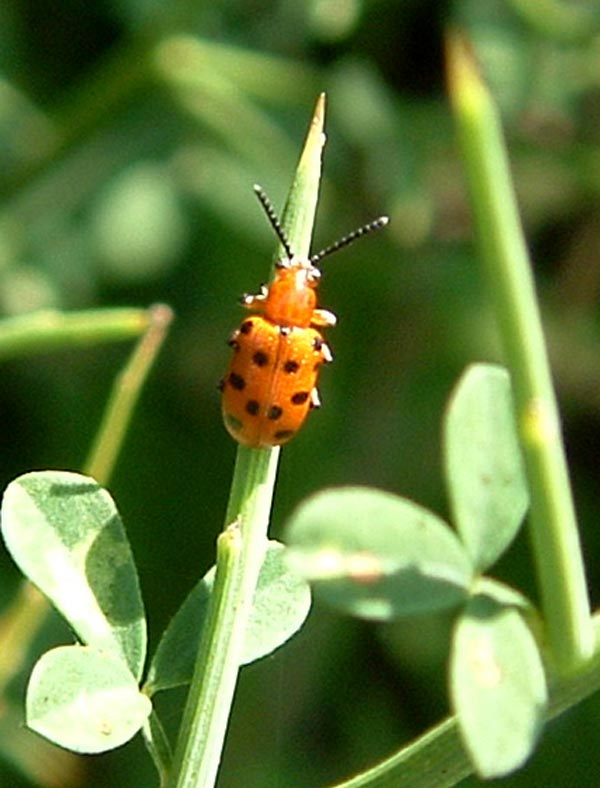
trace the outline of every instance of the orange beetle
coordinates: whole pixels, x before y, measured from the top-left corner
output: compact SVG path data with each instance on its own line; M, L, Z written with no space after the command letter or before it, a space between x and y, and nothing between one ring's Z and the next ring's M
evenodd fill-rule
M316 383L320 366L333 360L332 353L318 329L336 324L335 314L317 307L316 289L321 275L316 263L362 236L385 226L389 218L380 217L309 258L294 255L282 226L267 196L259 186L254 186L255 191L287 255L276 263L275 279L255 295L243 295L241 304L254 312L232 335L229 342L234 352L229 371L221 382L223 418L226 428L236 441L250 447L270 447L286 443L294 436L303 423L310 409L320 407Z

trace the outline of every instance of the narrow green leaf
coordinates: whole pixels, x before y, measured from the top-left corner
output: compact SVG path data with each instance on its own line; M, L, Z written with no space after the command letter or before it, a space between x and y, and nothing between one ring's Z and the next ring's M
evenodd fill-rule
M543 666L537 645L518 608L501 603L487 594L476 594L470 601L455 627L450 664L450 688L452 701L463 740L477 773L487 779L506 775L520 767L533 752L546 714L548 698Z
M62 646L45 653L36 664L31 675L27 691L26 706L27 726L56 744L79 753L98 753L113 749L130 740L140 729L150 714L152 707L148 697L139 692L136 679L129 671L123 661L93 648L80 646Z
M458 605L466 599L473 574L469 559L455 535L440 518L415 503L388 493L361 487L348 487L318 493L298 508L288 523L290 566L302 576L315 583L315 589L332 605L358 616L382 620L438 610Z
M291 248L296 255L309 256L317 206L322 169L322 154L325 143L324 124L326 99L322 92L317 100L311 122L284 209L282 217L282 224L287 233ZM280 246L278 250L278 260L283 250Z
M445 466L449 497L455 525L472 560L479 570L486 570L506 550L521 526L528 504L528 493L516 428L509 375L502 367L488 364L476 364L469 367L459 382L451 398L446 414L444 435L445 439Z
M124 661L136 678L140 678L146 653L146 627L138 580L130 548L117 509L110 495L91 478L65 471L43 471L23 475L9 485L4 494L2 506L2 531L8 550L24 574L47 595L84 643L110 653Z
M282 645L301 628L310 610L311 598L308 584L289 571L284 560L284 545L271 539L261 569L246 633L241 664L248 664L269 654ZM215 571L213 566L190 593L164 633L150 667L144 691L151 695L158 691L190 683L199 641L207 612L214 581Z

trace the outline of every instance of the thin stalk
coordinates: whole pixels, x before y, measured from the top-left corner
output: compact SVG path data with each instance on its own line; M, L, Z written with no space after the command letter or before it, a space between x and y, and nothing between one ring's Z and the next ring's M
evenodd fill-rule
M473 767L462 745L456 717L448 717L395 754L368 770L345 781L336 784L335 788L408 788L450 788L466 777L473 773ZM600 665L597 659L591 662L579 673L551 682L548 720L554 719L567 709L573 706L600 690ZM597 630L600 622L597 616L594 622Z
M165 305L156 305L147 310L148 328L136 346L126 365L117 376L94 443L84 467L84 472L93 477L103 485L107 484L112 472L144 383L161 347L173 316L171 309Z
M449 85L472 198L472 205L497 320L514 389L517 418L530 490L531 506L529 521L551 656L562 671L575 670L592 655L594 641L590 616L590 607L572 494L562 439L560 422L526 243L518 212L498 111L488 90L478 72L473 56L461 36L453 35L449 40Z
M136 308L110 308L75 312L62 312L55 310L46 310L4 319L0 323L0 360L71 347L85 346L136 338L147 328L149 321L149 310Z
M169 771L172 760L172 751L169 741L162 725L154 709L142 729L145 744L151 756L159 776L160 788L167 788Z
M23 580L20 584L16 595L4 611L0 620L0 697L3 697L7 687L11 680L18 674L26 660L30 650L31 642L45 621L49 610L49 603L39 590L28 581Z
M220 535L217 541L216 575L207 622L201 642L182 725L185 745L176 752L173 784L179 788L197 788L214 785L221 758L221 753L238 676L245 631L255 589L266 546L266 537L279 453L275 450L252 450L240 447L233 478L231 509L240 513Z
M93 448L83 470L105 486L108 482L140 392L166 333L172 314L168 307L159 305L146 310L136 309L116 309L77 313L42 313L3 321L0 327L0 355L14 356L56 348L124 339L145 332L136 346L125 368L117 378ZM51 608L46 598L25 579L21 584L17 595L4 613L0 622L0 653L3 657L0 667L0 698L4 693L7 685L19 671L32 643Z
M240 446L238 450L224 529L217 541L216 575L206 623L199 647L195 668L178 739L170 784L171 788L209 788L215 784L239 672L245 633L259 574L267 544L267 534L280 449L250 449ZM308 256L317 203L323 141L324 96L320 96L282 220L286 232L295 251Z

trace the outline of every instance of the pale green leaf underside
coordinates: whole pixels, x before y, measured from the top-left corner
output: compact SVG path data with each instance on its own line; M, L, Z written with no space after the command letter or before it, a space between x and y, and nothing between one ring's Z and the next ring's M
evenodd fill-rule
M151 712L151 701L139 692L136 681L122 660L85 646L62 646L47 652L36 664L30 678L26 701L27 724L30 728L56 744L79 753L98 753L113 749L130 740L140 729Z
M291 517L288 528L290 567L316 585L315 589L331 604L346 612L363 617L382 620L434 611L458 605L466 599L472 576L470 561L454 533L440 518L417 504L389 493L358 487L346 487L318 493L301 505Z
M493 778L508 774L521 766L532 753L545 718L548 698L543 666L537 645L518 608L505 605L487 595L477 594L470 601L458 620L454 631L450 668L450 684L452 701L463 740L478 774L484 778Z
M137 679L141 676L146 652L146 626L136 570L119 514L110 495L91 478L74 473L61 471L44 471L25 474L9 484L4 494L2 506L2 531L8 550L24 574L46 594L84 643L122 659Z
M284 643L300 629L308 614L311 602L310 589L306 582L289 571L283 559L285 550L284 545L270 540L260 574L248 625L241 664L248 664L270 654ZM170 623L161 640L151 664L145 689L150 695L156 691L190 683L203 625L206 616L215 574L214 567L196 585Z
M478 570L484 570L491 566L506 549L518 531L528 506L528 493L516 428L509 375L507 371L499 366L487 364L475 364L468 368L455 389L446 412L444 438L446 476L454 524Z

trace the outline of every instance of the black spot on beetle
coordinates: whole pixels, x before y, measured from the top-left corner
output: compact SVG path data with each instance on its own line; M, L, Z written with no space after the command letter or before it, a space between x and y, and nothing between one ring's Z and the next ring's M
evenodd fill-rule
M250 415L254 416L258 414L260 407L259 402L255 400L248 400L245 407L246 412Z
M251 320L245 320L240 327L239 332L246 335L251 333L253 326L253 321Z
M231 430L237 433L241 432L243 428L243 423L232 414L228 413L225 413L224 416L226 423Z
M269 356L265 352L261 351L256 351L252 357L252 361L256 366L261 367L266 366L269 362Z
M313 341L313 346L315 350L320 351L322 347L324 344L324 340L320 337L315 337Z
M289 439L295 434L295 430L291 430L281 430L274 433L274 439L280 441L284 441Z
M277 420L281 417L283 413L283 409L278 405L274 405L269 408L267 415L268 420Z
M305 391L301 391L294 393L291 399L292 404L297 405L301 405L305 403L309 397L309 392Z
M244 389L246 385L245 379L240 375L234 372L231 372L228 379L231 386L235 389L240 391Z
M299 361L291 360L287 360L283 366L284 373L291 374L296 373L300 367Z

